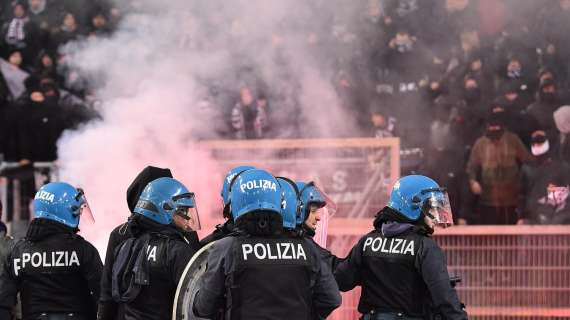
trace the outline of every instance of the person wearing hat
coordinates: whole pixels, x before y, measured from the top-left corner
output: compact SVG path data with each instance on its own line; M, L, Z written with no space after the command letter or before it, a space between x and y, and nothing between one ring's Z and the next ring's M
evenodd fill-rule
M473 194L479 197L476 218L469 223L490 224L514 224L517 220L516 209L519 203L520 187L520 163L525 163L533 160L523 143L515 134L506 129L503 118L499 113L490 113L486 127L485 134L476 141L469 158L467 168L470 189Z

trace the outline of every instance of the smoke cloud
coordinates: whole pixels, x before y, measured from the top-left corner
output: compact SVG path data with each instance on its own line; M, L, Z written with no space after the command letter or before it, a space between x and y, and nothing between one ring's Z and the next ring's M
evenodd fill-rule
M332 30L332 20L349 26L352 12L326 1L212 1L191 3L182 0L162 2L147 0L133 2L127 7L121 0L123 19L113 35L103 38L91 38L62 47L68 65L89 80L95 95L101 102L98 108L102 119L90 123L75 131L66 132L58 143L61 179L81 186L85 189L96 220L95 226L83 225L83 234L103 252L110 231L129 216L125 198L127 186L141 169L148 165L172 168L174 177L185 183L197 196L204 232L210 232L213 225L221 222L219 192L223 175L228 168L219 164L198 144L201 139L230 137L229 116L232 107L239 99L239 88L248 85L257 96L264 95L268 97L272 119L270 123L275 137L293 136L289 127L300 127L305 136L328 137L348 135L357 127L342 105L333 82L337 69L335 63L345 60L351 46L349 31ZM325 40L343 35L342 48Z

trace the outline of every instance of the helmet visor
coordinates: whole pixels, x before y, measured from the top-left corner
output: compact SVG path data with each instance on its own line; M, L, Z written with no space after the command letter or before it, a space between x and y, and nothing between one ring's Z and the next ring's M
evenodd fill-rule
M427 196L424 203L425 213L427 216L433 220L435 226L442 228L446 228L453 225L453 215L450 203L448 194L446 190L441 188L437 188L439 189L434 189L423 191L425 197Z
M81 188L77 188L77 193L75 197L75 200L79 203L79 207L75 210L74 210L80 217L80 222L83 226L85 223L94 224L95 222L94 216L86 197L85 194L84 190Z
M176 205L175 215L181 217L183 220L182 224L183 224L182 228L186 230L190 230L197 231L201 229L201 227L197 205L194 193L186 193L174 197L173 200Z

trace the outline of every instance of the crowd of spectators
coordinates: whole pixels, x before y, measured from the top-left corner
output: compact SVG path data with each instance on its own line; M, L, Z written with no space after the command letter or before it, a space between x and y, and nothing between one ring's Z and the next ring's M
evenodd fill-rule
M68 69L64 63L65 55L59 49L67 43L82 38L104 35L111 32L110 6L97 1L49 0L29 0L24 1L3 1L0 5L0 57L4 59L1 64L0 73L0 152L4 160L26 163L33 161L55 161L57 156L56 143L62 132L96 116L85 102L89 97L89 89L76 71Z
M453 206L461 223L480 224L570 223L570 135L570 60L570 45L565 39L570 21L570 0L372 0L359 2L356 17L349 25L331 18L330 23L306 28L306 46L321 54L319 46L338 49L318 58L320 63L334 70L330 79L343 109L356 119L359 128L352 136L383 137L400 137L404 148L420 148L423 152L423 164L413 170L434 177L440 184L448 186ZM25 82L26 90L19 97L10 92L6 72L0 79L0 110L2 114L0 126L0 141L5 159L16 161L51 161L56 159L55 142L63 130L94 117L90 108L80 101L89 100L90 88L78 75L61 63L66 58L58 48L75 39L105 36L112 33L121 17L119 9L101 1L57 0L31 0L24 2L9 2L0 9L0 54L10 65L30 75ZM217 137L228 139L290 138L311 137L299 116L298 87L284 75L284 84L263 83L263 79L248 80L232 90L214 85L209 87L209 104L220 106L213 124ZM283 41L284 34L272 33L271 42L276 48ZM330 2L315 1L315 6L332 6ZM228 21L232 28L239 29L240 21ZM338 10L344 9L339 1Z

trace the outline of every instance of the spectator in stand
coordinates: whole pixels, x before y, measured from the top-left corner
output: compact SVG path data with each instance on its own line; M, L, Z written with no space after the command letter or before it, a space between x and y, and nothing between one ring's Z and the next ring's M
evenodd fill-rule
M491 108L490 112L495 113L499 113L503 118L506 129L517 135L520 140L527 145L530 143L530 134L532 133L533 129L537 127L536 121L531 117L526 114L525 110L518 105L516 99L509 99L510 92L496 99L491 104Z
M508 90L512 92L515 89L522 104L527 105L531 103L533 99L532 94L536 87L534 77L536 73L527 66L523 65L523 61L521 58L514 56L509 61L506 67L505 73L501 75L497 86L497 90L503 93Z
M53 37L53 46L56 48L65 44L70 41L76 40L82 36L82 32L80 27L77 22L75 15L70 12L68 12L63 15L62 23L58 28L54 30L52 37Z
M33 74L39 78L50 78L56 80L58 79L58 76L54 59L52 55L48 51L42 50L39 54L35 61L33 69Z
M484 126L487 112L487 104L482 93L479 79L471 76L466 76L461 92L460 99L457 105L457 115L454 119L453 126L453 130L457 135L462 146L469 148L473 145L475 141L480 135Z
M501 115L492 112L488 120L485 135L477 140L471 152L467 166L470 189L473 194L479 196L475 218L468 223L481 224L515 224L519 218L516 211L520 194L520 164L532 161L532 157L518 137L506 129Z
M48 48L50 44L50 33L55 25L55 21L54 17L57 15L53 12L51 12L47 6L49 1L45 0L28 0L29 8L28 14L31 22L37 27L37 36L39 43L39 48Z
M554 146L555 158L570 164L570 106L562 106L554 112L553 116L555 123L557 132L551 140L555 141Z
M538 213L543 207L549 205L541 199L547 194L545 192L553 182L553 175L566 179L566 184L568 184L570 177L570 165L553 157L555 154L544 131L539 130L532 133L531 150L536 159L535 163L524 164L522 168L522 186L521 199L520 203L524 205L522 212L524 219L520 220L518 224L535 223L543 223L547 220Z
M267 115L266 104L260 104L256 99L252 91L251 87L243 86L240 90L240 100L233 108L231 114L231 124L235 134L235 138L240 139L259 139L264 137L267 129Z
M57 148L56 143L64 129L63 114L62 110L54 99L46 99L44 91L41 86L40 79L33 77L29 77L26 81L27 92L30 94L19 102L19 113L17 136L20 149L19 160L24 162L53 161L57 160Z
M109 35L111 31L111 26L109 26L107 17L106 16L103 12L96 12L91 18L91 22L90 29L88 33L89 37L96 36L100 36Z
M457 100L449 96L444 95L437 98L434 105L435 118L431 124L429 134L429 143L424 147L425 160L424 167L419 169L421 174L428 175L442 184L446 186L452 207L458 211L461 204L462 189L465 189L466 177L464 172L465 164L464 148L459 141L461 137L454 133L454 121L457 117L456 114Z
M2 28L2 37L5 51L19 50L24 57L23 61L33 61L33 59L37 53L37 47L38 43L36 26L30 20L27 14L26 5L20 2L16 2L13 7L13 14L9 21L4 24Z
M535 119L538 126L538 128L545 130L550 139L556 136L556 127L554 122L553 113L562 105L559 98L557 84L552 80L547 79L541 83L536 101L527 107L527 112L531 117Z
M19 69L23 69L24 65L23 56L20 50L15 50L9 54L8 58L8 62L13 66Z
M370 136L377 138L397 137L398 136L396 128L397 122L396 118L389 115L382 103L376 100L370 107L370 122L372 127L370 131Z
M570 177L567 172L553 171L548 171L548 177L535 186L536 190L535 194L531 193L527 200L527 205L525 209L525 223L538 224L570 224Z

